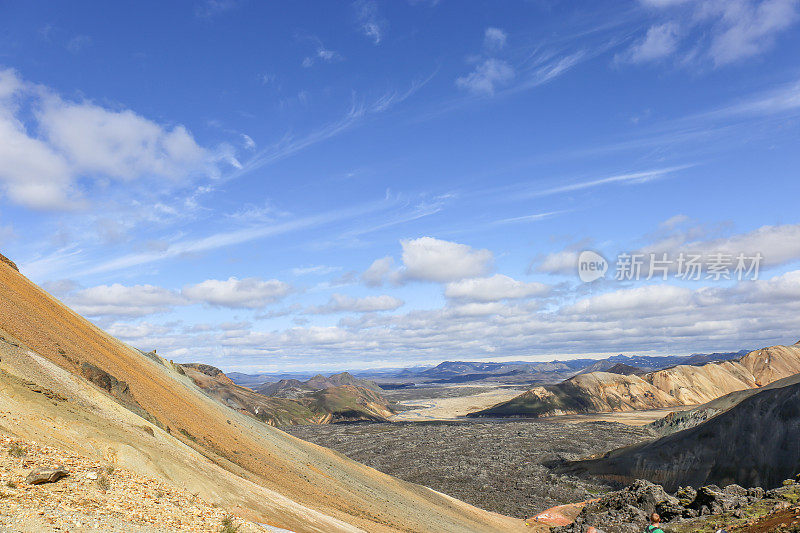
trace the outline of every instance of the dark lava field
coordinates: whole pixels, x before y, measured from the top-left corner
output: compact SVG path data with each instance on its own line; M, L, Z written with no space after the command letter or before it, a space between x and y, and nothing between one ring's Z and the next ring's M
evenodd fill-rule
M574 460L653 438L647 429L608 422L591 422L567 424L554 422L488 420L490 421L313 425L280 428L300 438L338 451L357 461L404 480L424 485L485 509L516 517L530 516L555 505L592 498L614 487L603 483L564 475L554 475L543 463L560 459Z

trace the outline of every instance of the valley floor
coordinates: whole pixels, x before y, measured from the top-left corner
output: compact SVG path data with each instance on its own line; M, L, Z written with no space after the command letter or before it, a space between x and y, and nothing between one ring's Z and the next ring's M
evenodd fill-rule
M409 409L396 414L389 420L396 421L413 421L454 420L465 416L469 413L481 410L511 399L521 394L523 390L504 388L497 388L466 395L457 395L460 389L470 390L474 387L441 387L445 391L449 391L454 395L450 397L442 397L426 398L400 401L400 405Z
M399 478L426 486L485 509L520 518L534 515L552 506L590 499L610 489L608 485L571 476L554 475L543 463L554 460L582 458L652 438L652 434L645 428L609 422L555 423L551 421L478 420L456 422L433 422L296 426L281 428L300 438L341 452L351 458Z

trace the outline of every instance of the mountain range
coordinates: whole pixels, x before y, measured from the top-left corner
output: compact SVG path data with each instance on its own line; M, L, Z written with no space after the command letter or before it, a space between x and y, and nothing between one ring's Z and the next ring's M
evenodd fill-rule
M378 384L370 380L356 378L348 372L342 372L328 377L318 374L305 381L294 379L282 379L274 383L265 383L255 388L256 392L265 396L287 398L301 398L317 391L343 386L357 387L379 393L382 389Z
M220 370L210 365L193 363L180 365L180 369L199 387L213 398L227 406L273 426L366 421L386 421L394 412L389 402L377 392L359 385L354 381L343 378L325 381L328 386L316 389L310 387L297 396L273 397L237 385ZM314 383L321 383L318 379Z
M800 372L800 343L790 346L775 346L753 351L735 360L708 363L699 366L679 365L639 375L604 372L581 373L558 384L535 387L508 401L468 415L475 417L537 417L581 413L627 411L702 404L734 391L754 389Z

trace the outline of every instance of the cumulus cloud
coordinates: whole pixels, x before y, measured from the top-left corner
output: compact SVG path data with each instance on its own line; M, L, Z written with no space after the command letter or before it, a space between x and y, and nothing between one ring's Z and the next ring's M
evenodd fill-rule
M306 312L310 314L329 314L349 312L354 312L361 313L366 312L389 311L394 310L400 307L404 304L403 300L388 295L372 296L357 298L342 294L333 294L328 302L321 306L310 307Z
M547 254L537 266L536 270L540 272L555 274L573 274L577 273L577 269L579 252L575 250L568 249L557 252Z
M473 71L466 75L456 79L456 86L477 95L490 96L494 94L497 88L507 85L515 76L515 72L512 66L507 62L503 60L495 58L488 58L479 63Z
M249 278L239 279L235 277L231 277L226 280L219 280L213 279L204 281L198 284L184 287L182 291L183 296L193 301L205 303L209 305L230 308L239 308L258 309L282 299L292 291L292 287L288 284L275 279L267 280L262 280L258 278Z
M674 255L681 251L708 254L720 253L735 256L742 254L749 256L759 253L763 255L762 267L774 267L800 259L800 224L789 224L785 225L766 225L751 231L718 238L702 238L702 228L692 227L675 231L639 250L644 253L666 253Z
M372 287L380 286L387 282L398 285L411 281L426 281L444 283L483 276L491 270L493 263L493 253L485 249L476 250L467 245L428 237L414 239L401 240L402 253L400 266L395 268L395 259L388 256L375 260L361 276L361 281L366 285Z
M515 299L542 296L548 293L551 288L547 285L535 282L522 282L502 274L495 274L494 276L481 278L474 278L448 283L445 288L445 294L446 298L469 300L483 302L493 302L506 299Z
M464 278L479 277L489 272L493 263L493 255L491 251L484 249L474 249L467 245L428 237L422 237L417 239L401 241L403 267L400 273L404 279L439 282L445 282L456 281Z
M149 322L143 322L134 324L117 322L105 329L112 335L127 341L142 339L159 335L164 335L170 333L173 328L167 326L154 324Z
M375 260L366 271L362 274L361 278L362 282L368 286L373 287L381 286L392 271L394 266L394 260L390 255L382 258Z
M136 317L170 311L174 306L185 304L184 298L176 292L164 288L151 285L144 285L126 286L118 284L102 285L79 290L66 297L66 302L79 313L91 317L107 316Z
M584 299L564 309L567 313L601 315L607 316L620 311L645 313L654 309L663 310L675 307L688 307L693 296L693 291L687 288L668 285L650 285L628 289L623 289Z
M167 127L145 118L129 110L111 110L89 102L71 102L63 99L48 88L27 83L12 70L0 70L0 186L9 199L16 203L30 208L63 210L83 207L85 203L78 180L100 180L115 179L129 181L137 179L180 180L194 174L216 172L217 155L199 146L184 126Z
M750 349L798 340L796 318L800 312L800 271L796 270L767 279L742 282L731 286L710 284L694 288L662 284L615 288L602 293L567 301L559 307L539 307L536 303L453 300L439 309L413 310L403 313L360 313L343 316L335 327L311 325L270 332L258 331L245 324L224 330L217 326L185 328L168 332L130 325L113 330L127 335L141 346L159 348L159 353L168 357L191 357L222 363L228 368L250 368L258 371L276 364L283 368L313 365L313 371L331 365L400 366L449 358L530 357L540 360L599 353L685 353Z

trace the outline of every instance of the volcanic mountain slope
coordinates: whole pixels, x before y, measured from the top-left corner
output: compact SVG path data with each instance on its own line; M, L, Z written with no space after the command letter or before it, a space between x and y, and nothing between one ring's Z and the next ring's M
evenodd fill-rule
M382 391L379 385L373 381L360 379L356 378L347 372L343 372L326 377L320 374L313 377L306 381L300 381L296 379L283 379L274 383L265 383L259 386L255 390L260 394L271 397L292 398L296 399L305 396L310 393L329 388L343 386L351 386L370 390L374 392L378 392Z
M60 448L90 458L115 463L129 470L191 490L207 501L227 508L244 518L297 532L493 531L516 531L524 528L519 520L483 511L426 488L392 478L324 448L301 441L210 398L174 365L153 354L145 354L129 347L89 323L6 264L0 263L0 429L8 435Z
M670 492L681 485L699 486L709 484L724 486L733 483L745 486L773 487L779 485L782 480L793 477L800 469L800 384L795 378L794 383L781 387L767 387L743 399L733 407L694 427L677 432L654 441L612 451L601 458L575 463L566 469L625 482L641 478L661 484Z
M235 384L219 369L209 365L193 363L179 365L185 373L199 387L208 393L211 397L232 408L274 426L364 421L386 421L394 412L388 402L379 393L361 387L349 385L334 386L308 393L296 400L292 399L268 397Z
M717 415L723 413L739 404L742 400L766 390L780 388L800 383L800 374L795 374L786 378L781 379L763 387L755 389L747 389L733 392L694 408L684 411L675 411L670 413L663 418L651 423L647 426L657 433L663 436L696 426Z
M641 376L596 372L578 375L559 384L536 387L511 400L469 415L474 416L509 417L532 417L579 413L625 411L702 404L734 391L757 388L800 372L800 344L789 346L775 346L753 351L737 360L709 363L701 366L681 365L652 372Z

